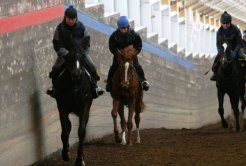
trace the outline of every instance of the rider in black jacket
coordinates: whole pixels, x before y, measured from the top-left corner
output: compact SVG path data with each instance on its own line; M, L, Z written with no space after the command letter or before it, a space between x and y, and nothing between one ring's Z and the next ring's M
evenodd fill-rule
M231 23L231 19L232 20L230 13L229 15L226 11L221 15L220 22L221 20L221 27L218 29L216 39L216 44L218 52L216 57L215 58L214 63L212 67L212 69L214 73L210 79L213 81L217 80L216 79L216 75L218 67L220 63L220 58L222 54L223 56L224 50L223 43L224 41L228 41L230 44L232 48L231 56L234 58L244 58L245 55L244 54L242 48L242 37L241 32L237 26Z
M127 47L128 46L132 45L136 49L139 54L142 48L142 41L138 33L137 33L132 29L130 28L129 23L129 22L126 16L121 16L117 21L117 26L118 26L117 30L112 33L109 39L109 48L110 52L114 55L113 58L113 63L110 68L109 71L107 80L106 91L109 92L112 90L112 84L111 80L115 71L116 71L117 67L118 67L116 55L120 50ZM139 64L137 56L134 60L134 66L136 71L138 75L142 86L146 92L149 88L149 84L146 79L144 73L144 72L140 64Z
M58 56L58 57L50 73L50 77L52 78L52 82L54 82L57 77L62 70L67 56L69 56L69 53L74 46L72 41L77 40L83 40L84 37L88 37L88 39L89 39L89 35L86 30L82 22L80 22L77 18L77 10L71 6L70 7L66 9L64 18L62 22L58 25L54 33L53 40L53 46ZM92 85L93 89L92 93L94 98L98 97L98 96L103 94L104 92L101 88L97 86L97 78L99 77L96 70L96 67L93 62L89 55L90 41L90 40L86 40L83 44L82 46L86 53L85 60L84 58L85 62L87 68L93 79L92 80ZM47 94L48 94L53 97L55 96L55 92L54 88L47 90Z

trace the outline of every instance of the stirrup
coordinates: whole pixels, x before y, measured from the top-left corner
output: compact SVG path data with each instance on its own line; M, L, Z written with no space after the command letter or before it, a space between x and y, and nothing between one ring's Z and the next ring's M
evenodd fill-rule
M148 91L149 89L149 84L146 80L141 83L142 87L145 91Z
M97 86L96 91L98 95L98 96L103 95L105 91L100 87L98 87Z
M104 90L100 87L97 87L92 90L92 95L94 99L99 97L100 96L104 94Z

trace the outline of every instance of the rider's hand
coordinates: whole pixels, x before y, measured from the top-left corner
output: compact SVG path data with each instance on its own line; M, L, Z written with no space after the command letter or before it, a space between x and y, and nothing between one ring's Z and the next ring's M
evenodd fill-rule
M57 52L60 56L65 57L68 55L69 51L68 50L64 48L60 48Z

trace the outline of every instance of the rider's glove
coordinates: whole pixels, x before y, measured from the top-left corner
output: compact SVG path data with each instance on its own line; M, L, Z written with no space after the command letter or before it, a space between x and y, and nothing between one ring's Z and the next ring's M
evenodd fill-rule
M61 48L57 51L58 55L59 55L63 57L66 57L68 55L69 51L68 50L64 48Z

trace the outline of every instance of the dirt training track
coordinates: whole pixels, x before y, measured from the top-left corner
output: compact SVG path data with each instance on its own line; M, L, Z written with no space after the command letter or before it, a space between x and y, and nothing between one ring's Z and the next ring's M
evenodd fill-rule
M113 134L93 141L89 143L86 143L85 147L86 165L91 166L115 166L113 165L120 166L233 166L246 165L246 133L245 131L237 133L230 129L223 129L220 123L218 124L192 130L183 129L179 130L155 129L149 129L141 130L140 133L142 144L135 144L130 147L114 143L114 138ZM69 166L73 166L76 152L73 148L70 153L73 160L66 163L61 160L60 151L55 153L48 158L33 165L34 166L59 166L64 165ZM133 137L135 139L135 131Z

